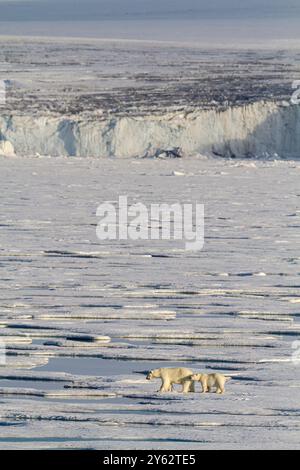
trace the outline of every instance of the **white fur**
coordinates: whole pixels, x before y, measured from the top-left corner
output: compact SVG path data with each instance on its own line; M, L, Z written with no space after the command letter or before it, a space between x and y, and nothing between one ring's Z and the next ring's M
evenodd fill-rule
M212 388L216 388L216 393L221 394L225 393L225 385L226 381L230 379L229 377L225 377L225 376L219 373L205 374L200 373L198 374L194 374L191 376L191 380L200 382L202 386L202 393L204 393L211 392Z
M160 378L162 382L159 392L171 392L174 390L173 387L174 384L178 384L182 385L182 393L194 392L194 382L190 379L193 373L190 369L184 368L161 368L153 370L148 373L147 378L149 380L156 378Z

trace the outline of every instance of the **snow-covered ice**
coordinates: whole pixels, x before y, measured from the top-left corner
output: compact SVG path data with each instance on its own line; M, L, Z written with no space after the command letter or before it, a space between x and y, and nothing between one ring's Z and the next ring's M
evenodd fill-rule
M0 338L7 343L7 365L0 367L0 448L133 448L205 449L210 448L299 448L299 413L300 368L294 360L293 342L300 337L298 298L299 294L299 163L290 161L256 161L250 165L237 160L203 159L90 159L1 157L1 203L0 226L0 287L1 291ZM102 201L115 201L119 194L128 194L130 201L138 198L147 205L153 202L198 201L206 205L206 242L203 252L185 252L178 241L100 242L96 236L96 208ZM232 377L224 396L193 394L185 396L178 393L162 395L156 393L159 383L146 381L145 374L151 367L180 365L197 370L221 371Z

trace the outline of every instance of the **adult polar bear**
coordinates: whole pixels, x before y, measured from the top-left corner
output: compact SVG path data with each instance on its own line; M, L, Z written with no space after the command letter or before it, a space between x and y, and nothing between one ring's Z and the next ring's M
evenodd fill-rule
M158 369L152 370L147 374L147 380L151 380L157 378L161 378L162 384L158 392L173 392L173 384L178 384L182 385L182 392L185 393L191 392L195 392L195 387L194 382L190 379L194 372L189 369L185 368L162 368Z

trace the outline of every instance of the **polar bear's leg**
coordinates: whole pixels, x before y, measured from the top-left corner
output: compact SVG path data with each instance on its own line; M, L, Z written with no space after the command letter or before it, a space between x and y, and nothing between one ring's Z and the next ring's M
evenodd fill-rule
M189 380L183 380L182 383L182 392L185 393L193 392L195 391L194 386L194 382Z
M158 394L159 393L163 392L164 382L162 378L162 381L160 389L158 390Z
M196 382L192 381L190 383L189 391L191 392L195 392L195 383Z
M225 386L226 378L224 377L218 377L218 379L216 381L217 389L217 393L219 394L223 394L225 391Z
M167 392L171 391L172 387L172 385L170 381L171 380L165 379L167 378L162 378L162 383L161 387L159 391L160 393Z
M202 377L201 380L202 389L202 393L207 393L208 390L207 379L206 377Z
M188 381L184 381L183 383L182 381L182 388L183 386L182 391L184 393L188 393L189 391L190 383Z

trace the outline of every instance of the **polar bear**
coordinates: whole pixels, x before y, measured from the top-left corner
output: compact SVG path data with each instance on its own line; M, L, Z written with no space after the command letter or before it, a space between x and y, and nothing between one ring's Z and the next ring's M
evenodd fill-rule
M191 380L200 382L202 386L202 393L212 392L211 391L212 387L216 387L216 393L221 394L225 393L225 385L226 381L230 379L230 377L226 377L223 375L219 373L215 373L209 374L197 373L199 374L194 374L191 376Z
M170 392L174 391L173 386L175 384L182 384L182 393L195 392L195 387L194 382L190 379L194 372L189 369L185 368L158 368L160 369L151 370L148 374L146 378L147 380L151 380L155 378L161 378L162 384L158 392Z

